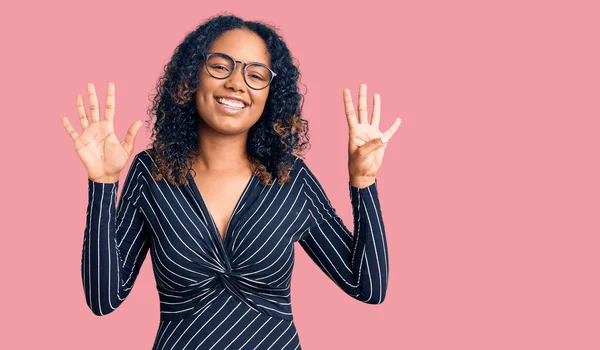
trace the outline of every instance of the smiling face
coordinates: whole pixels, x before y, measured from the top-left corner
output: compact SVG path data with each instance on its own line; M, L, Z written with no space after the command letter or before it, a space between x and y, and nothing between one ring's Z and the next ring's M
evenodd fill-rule
M219 133L230 135L246 132L261 118L269 92L270 86L261 90L255 90L246 85L243 75L243 64L238 63L234 72L227 79L218 79L211 76L207 71L203 61L199 74L199 83L195 96L195 102L201 121L201 128L208 127ZM227 54L235 60L248 63L259 62L271 67L270 56L262 38L250 30L244 29L236 29L225 32L215 40L209 48L208 52L217 52Z

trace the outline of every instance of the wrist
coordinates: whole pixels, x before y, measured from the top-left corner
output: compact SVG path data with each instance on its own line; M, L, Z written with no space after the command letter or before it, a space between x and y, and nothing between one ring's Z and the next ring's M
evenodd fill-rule
M94 179L88 177L88 179L94 182L101 183L115 183L119 181L119 176L105 176Z
M370 186L376 182L376 178L374 177L370 178L360 177L350 177L350 178L349 182L351 186L358 188L365 188Z

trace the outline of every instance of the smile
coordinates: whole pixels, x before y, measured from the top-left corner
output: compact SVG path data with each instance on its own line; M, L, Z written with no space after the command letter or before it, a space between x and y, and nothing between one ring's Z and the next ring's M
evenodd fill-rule
M219 97L215 97L218 106L221 111L229 115L235 115L239 114L246 109L247 105L237 100L223 98Z
M215 100L222 106L228 109L239 110L240 110L246 107L246 104L238 100L219 97L215 97Z

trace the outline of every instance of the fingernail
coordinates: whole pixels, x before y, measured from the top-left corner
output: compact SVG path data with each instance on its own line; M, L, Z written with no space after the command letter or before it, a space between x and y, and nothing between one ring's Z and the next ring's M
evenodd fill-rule
M388 141L388 139L386 137L382 137L380 138L383 143L387 143Z

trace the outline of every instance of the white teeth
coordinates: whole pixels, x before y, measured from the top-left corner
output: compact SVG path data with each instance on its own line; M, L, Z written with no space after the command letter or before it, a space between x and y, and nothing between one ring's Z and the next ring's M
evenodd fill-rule
M220 103L232 108L238 108L240 109L245 107L245 104L239 101L222 98L217 98L217 101Z

